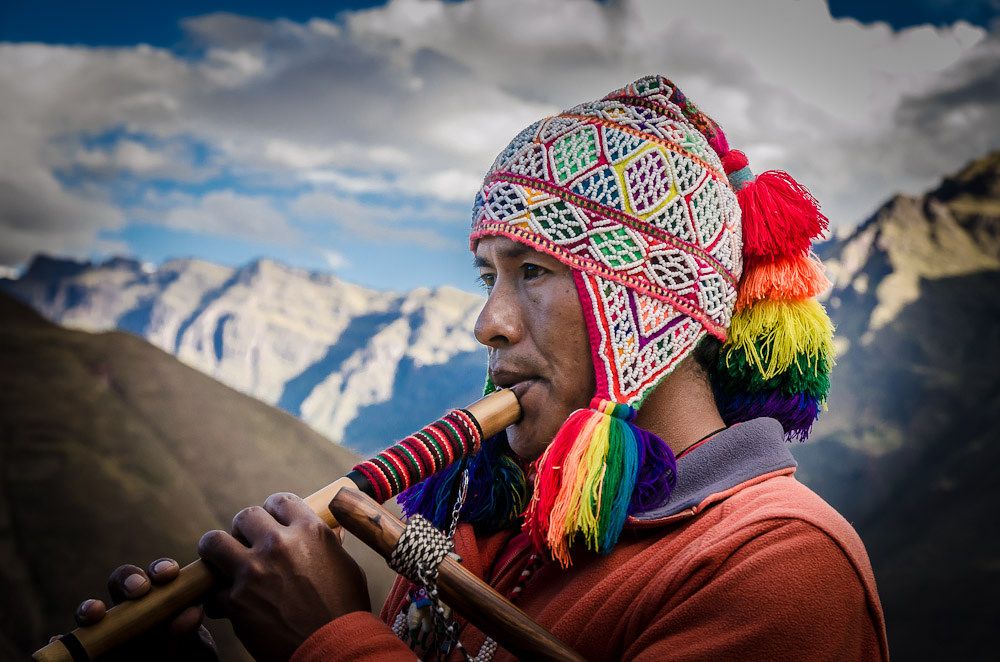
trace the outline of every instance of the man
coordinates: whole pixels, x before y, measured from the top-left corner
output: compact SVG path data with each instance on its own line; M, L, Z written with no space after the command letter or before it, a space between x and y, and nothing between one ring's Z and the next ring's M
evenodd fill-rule
M523 417L464 466L445 471L402 497L403 508L446 528L458 476L472 476L454 544L464 563L570 646L591 659L887 659L884 621L867 554L852 527L817 496L796 481L786 438L805 438L825 397L832 358L832 326L814 297L825 282L808 248L825 223L810 195L782 172L753 176L743 155L729 148L722 130L663 77L651 76L528 127L497 157L475 202L471 243L488 299L476 325L476 337L489 348L491 387L511 387L522 405ZM210 532L200 542L199 554L219 573L222 587L206 603L210 614L229 617L242 641L257 659L412 659L450 650L454 660L462 656L436 629L420 588L399 580L378 619L372 615L361 572L320 520L293 495L272 495L262 508L247 508L234 518L232 533ZM166 559L146 573L125 565L110 580L116 597L136 597L176 575L176 564ZM458 643L478 660L512 658L457 615ZM174 620L175 642L191 639L202 613L195 607ZM101 616L104 604L88 600L79 610L82 623Z

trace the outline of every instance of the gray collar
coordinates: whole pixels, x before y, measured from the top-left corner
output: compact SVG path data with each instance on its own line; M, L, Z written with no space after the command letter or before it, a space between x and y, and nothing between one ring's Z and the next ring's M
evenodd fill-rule
M722 492L761 475L797 465L785 440L781 424L775 419L762 417L732 425L684 455L677 463L677 481L669 501L657 509L636 514L634 518L640 522L664 518L698 505L713 494Z

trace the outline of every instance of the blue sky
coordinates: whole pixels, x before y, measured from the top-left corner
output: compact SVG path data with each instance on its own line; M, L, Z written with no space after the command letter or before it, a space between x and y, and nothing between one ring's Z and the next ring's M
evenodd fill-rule
M665 73L722 124L758 169L785 168L814 190L839 232L850 228L895 191L918 193L969 159L1000 145L997 103L989 91L997 57L997 1L885 3L761 0L754 3L550 0L540 10L525 0L350 2L59 2L7 0L0 8L0 187L0 266L17 269L38 252L96 259L124 253L155 262L186 255L234 265L264 256L384 289L446 284L475 289L465 237L472 194L495 155L520 128L543 116L604 93L646 73Z
M91 2L78 2L42 0L6 0L0 8L0 41L38 41L49 43L126 46L142 43L165 47L172 46L183 40L184 34L180 26L181 19L213 12L229 12L265 19L287 18L296 21L305 21L314 17L334 19L339 12L373 7L383 3L370 0L319 2L312 0L284 0L280 2L256 0L205 1L180 0L156 3L141 3L125 0L99 0ZM883 21L897 29L924 24L945 26L962 19L986 28L1000 12L1000 4L992 0L928 0L911 2L856 0L833 0L829 5L833 17L852 17L864 22Z

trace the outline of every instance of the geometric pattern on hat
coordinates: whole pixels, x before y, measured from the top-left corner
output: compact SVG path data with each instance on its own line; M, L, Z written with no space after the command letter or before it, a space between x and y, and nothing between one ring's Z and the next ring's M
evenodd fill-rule
M683 359L706 332L724 340L734 309L742 266L741 211L718 156L709 141L719 129L662 76L647 76L596 101L581 104L523 129L495 160L474 202L471 247L481 236L502 235L551 255L573 268L588 327L600 397L635 406Z
M598 393L611 400L632 405L642 401L647 389L672 371L706 333L705 328L695 320L658 299L642 295L617 282L574 269L573 274L583 303L594 353L601 358L595 363Z

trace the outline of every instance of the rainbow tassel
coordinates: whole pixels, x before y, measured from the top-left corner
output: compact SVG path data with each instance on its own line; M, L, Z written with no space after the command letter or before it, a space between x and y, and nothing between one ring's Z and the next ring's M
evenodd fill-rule
M571 565L570 547L578 535L590 550L605 554L614 547L636 498L637 481L641 484L643 494L638 501L648 508L667 502L674 482L676 468L670 448L657 436L634 425L635 410L628 406L595 397L589 409L580 409L571 414L545 452L536 462L537 473L532 497L525 515L524 529L529 533L537 549L548 549L554 559L564 567ZM651 467L640 472L642 459L648 459ZM649 476L650 469L661 472L659 477Z
M747 256L736 302L736 311L742 310L760 300L781 300L790 301L806 299L817 296L831 286L818 259L810 255L793 255L770 259L763 259L759 257Z
M755 393L716 393L716 399L720 413L727 424L759 417L769 417L778 420L782 425L786 438L790 440L798 439L803 441L808 437L812 426L823 406L819 400L805 393L789 394L773 391Z
M719 360L713 381L720 390L729 393L745 392L756 393L763 391L779 391L788 395L804 393L824 402L830 389L829 377L834 358L822 352L814 361L808 354L797 354L792 363L787 369L769 379L765 379L750 361L745 352L732 347L726 347L719 353Z
M767 415L780 421L788 438L805 439L824 404L830 387L830 371L834 363L833 326L822 305L813 298L831 286L818 259L809 253L812 240L828 228L828 219L820 212L818 203L808 190L784 171L768 171L754 177L745 154L719 142L719 155L737 197L742 216L744 268L731 325L712 378L717 405L727 425Z
M726 345L743 352L752 366L758 371L763 379L770 379L788 369L799 355L805 355L809 364L819 360L821 356L831 359L834 355L833 337L834 327L821 303L813 299L801 301L761 301L747 309L734 313Z
M820 211L816 200L807 189L785 172L772 170L761 173L737 190L737 198L742 214L744 253L748 255L774 257L807 253L812 239L822 233L828 226L828 219Z

